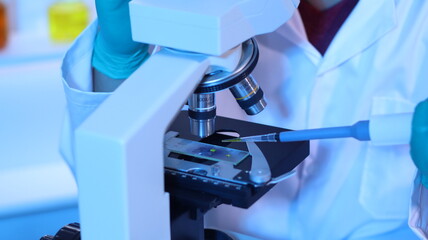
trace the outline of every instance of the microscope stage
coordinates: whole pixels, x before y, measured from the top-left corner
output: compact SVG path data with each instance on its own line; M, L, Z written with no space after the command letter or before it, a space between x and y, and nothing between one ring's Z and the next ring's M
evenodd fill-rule
M190 134L189 127L189 119L186 111L182 111L171 125L165 141L165 148L166 154L164 162L165 166L165 180L166 190L174 197L179 197L198 202L196 198L204 199L211 196L219 204L224 203L243 208L248 208L275 185L271 180L264 183L255 183L250 178L250 173L252 162L252 157L248 152L246 144L234 142L230 143L221 141L232 137L223 133L228 132L233 132L243 136L262 134L269 132L287 131L285 129L233 119L216 116L216 133L203 139ZM309 155L309 141L278 143L257 143L270 167L272 179L278 178L290 172Z

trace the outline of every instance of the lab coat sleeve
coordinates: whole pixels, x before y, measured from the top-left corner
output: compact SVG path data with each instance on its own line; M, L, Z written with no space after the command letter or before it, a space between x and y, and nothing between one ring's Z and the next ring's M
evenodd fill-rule
M412 203L410 211L409 224L417 235L422 239L428 239L428 189L421 184L421 177L419 172L414 182L414 186L412 198Z
M92 92L92 67L91 63L94 39L97 31L97 21L94 21L75 41L64 57L62 65L62 75L63 85L65 93L67 105L67 109L62 132L60 147L60 151L63 157L67 162L74 173L75 162L73 152L74 146L74 132L86 119L111 93Z

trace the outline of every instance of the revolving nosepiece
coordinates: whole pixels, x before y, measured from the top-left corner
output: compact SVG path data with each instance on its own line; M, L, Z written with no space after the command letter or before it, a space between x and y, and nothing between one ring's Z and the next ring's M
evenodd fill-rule
M207 137L215 132L215 117L216 113L215 98L215 92L221 91L225 89L229 89L240 107L249 115L254 115L260 113L267 105L261 88L251 74L257 63L259 54L257 44L255 39L250 39L242 43L242 54L239 62L236 68L232 72L218 71L212 73L206 74L195 91L189 98L189 115L191 127L191 133L200 137Z

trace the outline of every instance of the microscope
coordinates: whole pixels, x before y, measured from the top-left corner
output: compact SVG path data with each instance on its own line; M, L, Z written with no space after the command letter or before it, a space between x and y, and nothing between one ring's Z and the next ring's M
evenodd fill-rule
M154 54L121 85L82 125L76 132L75 151L77 180L79 195L80 226L75 224L66 228L75 231L69 239L77 239L76 228L84 240L174 239L178 240L233 239L215 230L204 230L204 213L221 204L230 204L237 207L248 208L280 181L290 176L294 168L309 155L309 145L307 141L288 143L259 143L248 147L241 143L223 143L224 139L231 138L230 132L243 135L252 135L285 130L280 128L216 116L215 92L229 89L242 109L249 115L257 114L267 106L262 89L251 75L258 59L258 49L254 36L274 31L291 17L298 5L299 0L133 0L129 2L133 39L137 41L162 47ZM188 111L180 111L187 100ZM60 239L53 237L45 236L45 239Z

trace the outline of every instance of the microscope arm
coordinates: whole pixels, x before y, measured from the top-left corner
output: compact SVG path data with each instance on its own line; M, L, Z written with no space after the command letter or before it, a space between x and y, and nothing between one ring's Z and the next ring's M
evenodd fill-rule
M79 207L82 226L82 239L98 240L170 239L169 222L169 195L164 190L163 141L165 132L170 123L208 68L209 62L204 55L192 55L172 53L165 49L153 56L126 81L88 118L76 132L76 139L77 179L79 190Z

